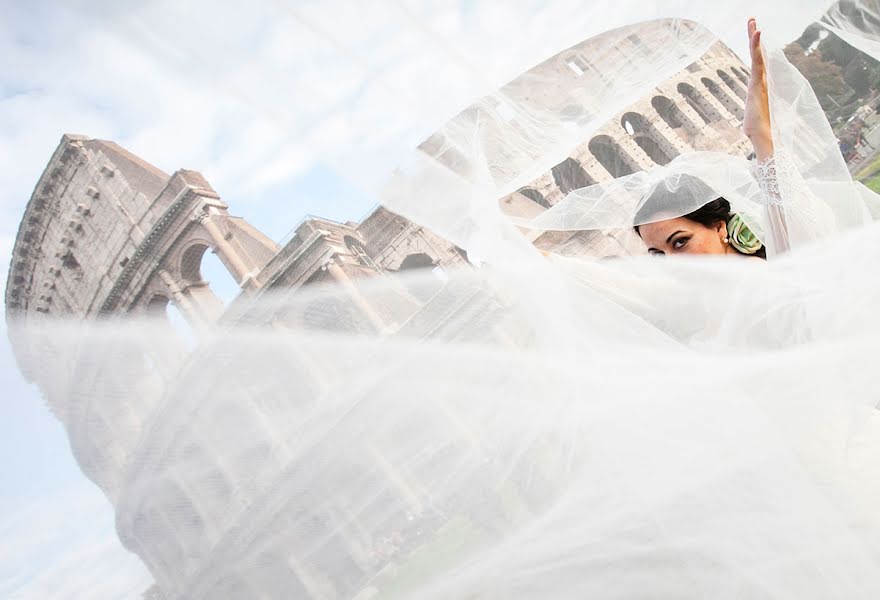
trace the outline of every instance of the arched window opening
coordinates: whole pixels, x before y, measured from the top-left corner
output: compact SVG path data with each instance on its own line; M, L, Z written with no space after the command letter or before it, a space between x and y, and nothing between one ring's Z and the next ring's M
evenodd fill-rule
M421 269L433 269L435 262L431 257L424 253L417 253L406 256L399 267L398 271Z
M378 270L378 267L377 267L368 253L364 245L359 240L352 236L347 235L342 239L350 253L357 258L358 262L362 265Z
M533 188L522 188L518 190L519 193L528 198L537 204L545 208L550 208L550 204L539 191Z
M577 55L573 55L564 60L566 64L578 78L587 71L589 67L585 60L581 57Z
M739 119L744 119L744 114L743 108L738 105L736 101L727 91L723 89L714 81L709 78L705 77L700 80L703 85L717 101L723 105L728 111Z
M166 313L167 307L170 301L166 296L156 294L146 305L146 312L149 317L157 317L164 316Z
M434 295L447 277L442 270L430 256L424 253L417 253L406 256L397 271L405 274L404 282L411 295L422 301L426 301ZM410 271L414 273L405 273Z
M181 260L180 271L183 279L190 283L197 283L202 281L201 264L203 256L208 248L208 246L203 244L196 244L186 249Z
M359 240L354 237L350 235L344 235L343 240L345 245L350 251L356 249L354 248L363 247L363 244Z
M623 115L621 123L624 129L645 152L654 163L662 165L668 164L677 153L671 145L643 115L634 112L630 112Z
M624 150L609 136L605 135L601 135L592 139L589 143L589 150L609 173L616 178L631 174L635 172L632 159L628 157Z
M637 134L634 138L636 142L655 163L661 165L665 165L672 161L673 157L669 156L657 142L647 135L643 134Z
M719 120L720 116L706 100L704 96L697 90L690 85L682 82L677 87L678 91L689 105L700 117L706 124Z
M748 73L744 69L740 69L732 65L731 70L734 74L744 85L748 86L749 77Z
M717 74L724 84L738 97L744 101L746 98L747 92L743 85L726 72L722 70L717 70Z
M655 96L652 100L652 106L658 114L669 127L673 129L677 129L683 127L682 117L681 112L672 100L664 96Z
M576 189L587 187L596 183L587 173L578 161L570 157L552 168L552 174L555 182L563 194L567 194ZM549 207L549 204L541 204Z
M195 244L186 250L182 256L180 270L184 283L194 288L207 287L220 302L226 306L237 297L241 290L239 285L217 255L204 244Z
M180 310L167 296L160 294L155 294L147 303L145 307L145 314L152 321L154 326L161 327L170 327L187 349L192 350L198 342L196 332Z
M197 345L196 332L165 293L156 293L143 307L142 316L146 316L150 330L149 335L145 336L142 355L145 373L160 377L170 376L177 372L180 362L185 352L192 351Z

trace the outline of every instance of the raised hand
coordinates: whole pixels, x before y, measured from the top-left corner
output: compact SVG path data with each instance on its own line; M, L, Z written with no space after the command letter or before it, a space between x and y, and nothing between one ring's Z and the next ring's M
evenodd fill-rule
M751 60L751 75L748 88L743 125L745 133L752 143L757 158L760 162L773 154L773 145L770 116L768 88L764 56L761 44L761 33L757 28L757 24L755 18L750 18L747 25Z

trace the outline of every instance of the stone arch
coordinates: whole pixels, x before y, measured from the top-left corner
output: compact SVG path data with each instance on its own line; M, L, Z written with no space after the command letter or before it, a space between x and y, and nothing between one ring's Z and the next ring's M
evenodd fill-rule
M410 273L403 278L403 282L410 294L416 299L422 302L428 301L438 290L441 284L439 278L425 275L431 274L437 266L436 262L428 255L424 253L414 253L405 257L398 269L399 273Z
M350 252L358 248L363 248L363 243L359 240L353 236L349 235L345 235L343 238L343 242Z
M154 280L146 291L143 300L132 307L131 312L137 312L138 316L146 317L151 327L157 335L152 335L145 339L143 358L147 369L151 372L159 371L169 376L179 369L179 360L185 350L195 348L198 339L195 331L172 299L172 295L166 286L162 285L158 280Z
M552 171L553 179L557 186L563 194L567 194L573 190L589 186L598 183L589 176L589 175L578 161L568 156L564 161L553 167Z
M376 269L377 268L363 243L355 237L351 235L345 235L343 238L343 242L350 253L355 257L361 265Z
M667 125L672 129L687 128L693 125L687 117L672 100L665 96L657 96L653 98L651 103L656 112Z
M580 55L576 53L566 53L561 59L562 63L572 71L576 77L579 77L589 70L589 65L585 59Z
M749 79L749 75L746 71L735 66L731 66L730 69L734 74L743 84L747 86Z
M178 269L184 281L191 283L201 283L203 280L201 272L201 263L205 253L208 250L209 246L203 243L194 243L188 247L181 253L180 262Z
M743 100L745 100L747 95L746 87L738 80L733 78L730 74L723 70L720 69L716 71L718 76L727 87L738 97Z
M203 275L203 261L211 244L202 239L195 239L185 246L176 254L177 258L169 260L164 279L173 303L193 326L197 328L201 327L204 321L210 322L218 317L224 311L224 303L214 291L212 286ZM237 284L221 262L220 275L225 273L237 288ZM211 268L212 276L217 269Z
M677 85L677 90L682 96L688 104L706 124L721 120L721 115L718 111L706 98L701 92L686 82L682 82Z
M607 135L599 135L590 140L588 146L590 151L603 167L615 178L631 174L638 170L635 161L614 139Z
M740 120L744 119L744 111L735 98L728 91L724 89L715 81L708 77L704 77L700 79L703 85L709 92L727 111Z
M148 316L157 317L166 314L167 307L170 303L170 299L166 296L161 294L156 294L144 305L144 309Z
M424 253L414 253L405 257L398 268L399 271L421 269L433 269L436 265L435 261L428 255Z
M668 164L678 153L672 143L663 136L650 122L645 116L635 112L624 113L621 119L621 125L626 132L631 135L636 142L654 163L661 165Z
M518 190L519 193L539 205L545 208L550 208L550 204L539 191L533 188L525 187Z
M237 296L241 289L240 285L225 264L208 243L202 240L196 240L188 246L181 252L178 269L183 285L188 289L204 288L209 291L221 305L226 305Z

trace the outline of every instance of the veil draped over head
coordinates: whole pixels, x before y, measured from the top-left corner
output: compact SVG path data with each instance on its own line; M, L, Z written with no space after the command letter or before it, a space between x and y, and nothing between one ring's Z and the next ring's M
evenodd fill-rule
M444 21L425 23L414 2L344 5L360 18L354 32L312 2L292 9L317 62L347 59L346 66L382 80L355 80L344 99L341 130L385 114L387 128L353 132L326 157L377 193L382 207L419 226L415 252L458 257L412 270L392 257L406 243L389 224L383 248L353 244L318 228L272 261L315 260L313 283L257 288L259 274L215 322L193 321L195 333L183 342L170 322L134 310L84 320L36 314L25 305L9 319L18 364L66 427L77 462L115 506L118 536L154 576L156 598L204 598L879 598L880 589L880 417L874 365L880 337L880 232L871 219L876 195L853 179L812 87L776 45L766 49L778 186L770 200L757 182L738 120L748 72L719 66L738 59L705 25L745 33L745 10L763 10L765 2L722 9L683 1L675 15L640 23L639 2L625 2L590 21L558 22L559 39L579 42L553 57L555 29L540 19L528 29L539 55L518 55L524 74L496 88L511 73L476 55L476 39L455 47L443 34ZM766 242L771 260L599 258L643 253L632 225L686 214L722 195ZM821 21L844 40L871 53L878 42L868 3L839 3ZM455 71L479 97L465 109L418 95L445 84L456 103L465 95L443 71L420 89L395 86L445 61L485 67ZM824 7L785 1L773 9L807 25ZM775 246L770 208L783 211L787 251ZM643 100L668 118L642 123L633 107ZM700 95L690 95L701 68L719 73ZM659 128L673 133L655 144L636 145ZM676 111L664 104L668 88L680 95ZM382 57L359 55L367 37ZM198 283L174 301L195 303ZM650 198L663 200L661 209L642 210ZM416 141L405 150L391 144L394 138ZM411 115L454 117L424 123ZM417 60L398 73L409 51ZM327 79L315 90L334 94ZM623 126L628 138L608 133Z

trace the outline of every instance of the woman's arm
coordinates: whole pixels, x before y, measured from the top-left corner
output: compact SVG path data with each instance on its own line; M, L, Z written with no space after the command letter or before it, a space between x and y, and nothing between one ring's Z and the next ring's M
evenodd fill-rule
M767 232L772 240L773 252L779 254L790 250L791 242L782 202L777 161L774 156L774 147L770 117L769 97L766 68L761 41L761 35L754 18L749 18L747 26L751 59L752 63L743 124L745 134L751 140L756 156L758 182L765 197Z
M763 162L772 156L774 151L770 118L769 98L766 71L763 51L761 45L761 33L757 28L756 19L750 18L747 25L751 59L751 74L745 106L745 114L743 124L745 134L752 143L758 163Z

